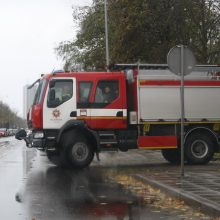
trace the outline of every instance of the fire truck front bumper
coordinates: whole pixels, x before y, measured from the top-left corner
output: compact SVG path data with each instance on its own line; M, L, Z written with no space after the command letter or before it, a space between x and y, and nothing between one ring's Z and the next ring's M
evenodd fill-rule
M31 142L32 147L36 148L40 150L54 150L56 146L56 132L40 131L35 131L31 133L33 134L32 135Z
M43 131L34 131L36 132L32 132L32 133L29 139L30 139L31 143L31 147L41 149L43 150L45 147L45 137Z
M32 148L36 148L40 150L53 149L55 148L56 144L56 136L46 136L44 132L39 130L33 131L29 131L28 133L24 130L23 130L19 132L21 133L16 134L15 138L19 140L23 140L26 142L26 146Z

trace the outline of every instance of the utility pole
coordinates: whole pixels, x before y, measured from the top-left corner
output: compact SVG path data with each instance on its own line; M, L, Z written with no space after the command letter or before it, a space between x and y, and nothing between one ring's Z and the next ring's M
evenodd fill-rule
M107 8L107 0L105 0L104 4L105 18L105 32L106 48L106 67L108 73L109 71L109 50L108 35L108 23Z

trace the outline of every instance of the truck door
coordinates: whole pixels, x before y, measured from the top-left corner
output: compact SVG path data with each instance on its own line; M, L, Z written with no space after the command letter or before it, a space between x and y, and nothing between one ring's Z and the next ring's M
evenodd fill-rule
M126 94L125 79L118 77L113 77L109 79L103 79L97 80L95 87L94 85L93 96L91 101L90 118L91 116L90 125L93 129L119 129L127 127L127 111L126 98Z
M78 84L78 88L77 105L77 119L82 120L88 125L90 124L91 116L91 101L90 103L91 94L93 83L93 81L89 80L79 80L77 86Z
M58 129L62 127L68 120L76 118L76 82L75 78L68 78L64 77L66 78L54 78L49 81L49 84L47 89L43 107L43 127L46 129Z

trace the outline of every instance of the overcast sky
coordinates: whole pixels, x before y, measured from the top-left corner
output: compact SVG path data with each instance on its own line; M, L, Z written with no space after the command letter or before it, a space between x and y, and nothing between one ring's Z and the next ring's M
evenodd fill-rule
M1 73L0 86L0 100L9 105L13 110L17 111L19 116L22 116L23 108L23 85L30 84L40 77L40 74L50 72L54 69L60 69L63 63L59 60L54 52L54 48L62 41L74 39L75 29L72 17L72 6L87 5L91 4L93 0L18 0L0 0L0 69Z

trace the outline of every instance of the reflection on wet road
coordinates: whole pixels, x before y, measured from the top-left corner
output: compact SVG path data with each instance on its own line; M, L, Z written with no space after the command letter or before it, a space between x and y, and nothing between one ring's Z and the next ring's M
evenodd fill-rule
M24 143L11 139L4 152L0 150L1 155L0 168L1 174L0 186L1 200L7 209L0 208L0 219L14 219L18 220L22 219L47 220L67 220L72 219L76 220L80 219L84 220L88 219L117 220L166 219L184 219L176 216L176 213L170 213L169 210L162 210L143 203L143 198L132 190L132 187L124 187L125 184L119 184L115 177L118 170L124 170L124 174L129 174L129 169L133 166L128 164L125 157L125 163L127 163L127 167L105 166L105 158L102 158L104 164L99 164L95 162L88 168L81 171L57 168L50 163L44 153L31 149L24 148ZM120 177L124 178L122 174Z
M1 203L0 212L0 219L15 219L22 220L25 218L22 216L23 210L22 206L15 201L15 193L20 187L23 183L23 173L24 175L23 168L23 147L17 147L16 142L13 137L8 138L1 138L0 141L0 199Z
M102 172L99 170L91 168L80 172L60 169L56 167L50 167L44 171L36 172L32 172L29 176L27 183L25 192L21 195L27 210L29 210L28 216L38 219L114 219L132 219L133 212L137 209L138 201L131 193L124 191L120 185L106 182L102 177Z

